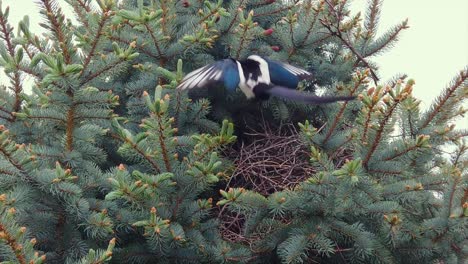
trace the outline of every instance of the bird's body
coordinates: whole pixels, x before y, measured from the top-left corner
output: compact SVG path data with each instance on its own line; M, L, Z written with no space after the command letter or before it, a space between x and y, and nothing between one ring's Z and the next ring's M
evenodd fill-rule
M246 79L249 77L244 75L244 71L243 66L239 61L235 61L239 74L239 87L246 96L246 97L250 99L255 97L255 93L254 95L253 90L247 82Z
M255 55L251 55L246 60L240 61L231 58L218 61L214 63L198 69L188 74L176 88L184 90L189 89L207 87L220 84L224 85L227 89L232 91L239 87L247 98L256 98L266 100L272 95L292 100L318 104L323 103L328 103L337 101L354 99L354 97L345 96L331 97L320 97L307 93L295 90L300 80L312 77L312 74L307 71L285 63L271 60Z
M236 61L238 68L240 78L239 87L243 92L248 99L254 98L258 98L262 99L265 94L261 90L262 84L270 86L271 82L267 64L265 60L260 57L256 55L251 55L247 60L240 62Z

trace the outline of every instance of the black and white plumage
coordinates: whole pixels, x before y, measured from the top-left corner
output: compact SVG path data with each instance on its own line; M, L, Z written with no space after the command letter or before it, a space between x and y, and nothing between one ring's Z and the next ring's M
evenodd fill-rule
M248 98L268 99L271 95L291 100L304 102L308 103L319 104L351 100L355 98L351 96L338 96L334 97L313 95L309 93L295 90L301 80L312 78L312 74L305 70L285 63L272 60L255 55L251 55L245 61L239 61L231 58L218 61L191 72L185 76L177 88L183 90L210 87L216 85L223 85L227 90L234 91L238 86Z

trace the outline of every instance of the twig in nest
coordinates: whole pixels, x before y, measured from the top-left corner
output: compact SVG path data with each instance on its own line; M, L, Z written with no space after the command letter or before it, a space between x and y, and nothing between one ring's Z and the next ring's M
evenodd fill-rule
M292 189L316 173L316 168L309 162L310 156L308 145L302 141L296 128L291 124L284 125L277 129L270 128L267 123L263 122L262 132L253 131L246 134L251 141L249 142L241 142L240 146L228 150L224 154L234 161L235 169L229 181L226 185L226 189L231 188L240 187L258 192L264 195L268 195L274 192L286 189ZM245 220L244 216L238 213L229 211L223 207L218 209L218 216L221 220L220 231L224 239L229 241L245 243L253 247L255 242L261 239L262 234L269 233L269 231L261 232L257 230L254 235L246 236L244 226ZM330 155L337 168L341 167L345 162L346 159L352 159L352 152L348 149L344 147L340 147L335 152ZM281 221L289 222L287 218L281 219Z
M309 154L305 145L300 139L295 127L291 125L286 125L273 132L271 128L264 124L263 132L259 132L253 131L246 134L254 140L248 144L242 143L239 150L234 153L230 153L230 156L234 156L234 163L236 168L226 188L235 187L241 187L256 191L264 195L270 194L274 192L292 188L300 183L315 173L315 170L309 162Z

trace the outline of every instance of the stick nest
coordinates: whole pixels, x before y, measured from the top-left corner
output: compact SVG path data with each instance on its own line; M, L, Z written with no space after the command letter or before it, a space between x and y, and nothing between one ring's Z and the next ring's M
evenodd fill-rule
M225 153L234 163L235 170L227 184L226 189L240 187L255 191L266 196L275 192L293 188L308 178L315 174L316 170L309 162L310 156L310 151L300 138L298 131L293 125L284 125L280 128L274 129L263 123L262 132L252 131L243 135L247 135L248 142L243 141L238 146L231 149ZM225 240L240 242L245 242L251 245L254 242L260 237L245 237L243 233L243 228L245 220L243 215L222 210L218 213L221 219L221 232Z
M299 133L293 125L286 125L274 130L264 124L264 130L260 132L253 131L248 134L250 143L241 142L239 149L232 149L229 155L234 161L235 169L226 187L231 188L241 187L246 189L253 190L264 195L268 195L286 189L291 189L298 184L313 175L316 171L309 161L310 157L310 151L305 144L301 141Z

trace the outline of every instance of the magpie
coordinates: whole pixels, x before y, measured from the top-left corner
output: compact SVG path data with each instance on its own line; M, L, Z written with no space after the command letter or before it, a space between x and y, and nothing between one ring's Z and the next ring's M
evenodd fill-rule
M246 60L240 61L231 58L220 60L195 70L186 75L176 88L182 90L193 89L223 85L228 91L234 91L238 86L248 99L255 98L262 100L267 100L270 96L274 96L291 100L314 104L321 104L339 101L347 101L356 98L352 96L318 96L305 92L295 90L301 80L312 78L312 74L306 70L293 66L289 64L254 55L250 55Z

